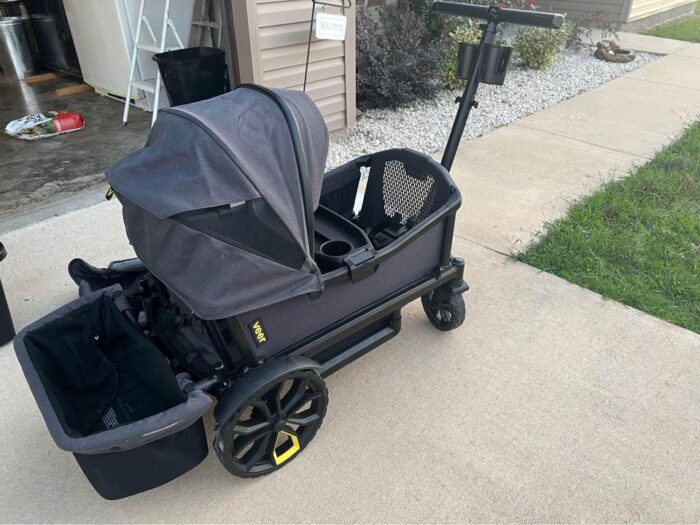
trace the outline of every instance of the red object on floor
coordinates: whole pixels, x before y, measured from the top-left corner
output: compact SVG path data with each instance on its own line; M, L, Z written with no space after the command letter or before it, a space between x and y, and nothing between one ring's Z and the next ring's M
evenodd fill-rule
M73 112L60 112L52 119L57 132L63 132L83 128L84 126L84 120L80 114Z

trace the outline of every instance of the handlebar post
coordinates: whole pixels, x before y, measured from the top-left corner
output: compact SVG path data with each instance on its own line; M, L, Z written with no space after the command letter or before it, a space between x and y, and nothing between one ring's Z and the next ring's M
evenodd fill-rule
M499 8L492 6L488 8L486 27L481 38L476 55L472 61L465 89L460 99L459 106L441 162L442 166L450 172L455 157L471 110L474 105L475 98L480 81L480 75L485 46L493 44L499 18Z

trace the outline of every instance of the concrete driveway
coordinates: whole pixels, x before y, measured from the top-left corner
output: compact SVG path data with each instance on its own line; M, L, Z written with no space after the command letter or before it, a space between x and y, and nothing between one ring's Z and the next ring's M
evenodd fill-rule
M568 200L591 190L614 170L642 162L683 128L682 112L700 111L700 89L657 80L648 77L614 82L522 121L520 136L538 141L510 155L484 155L498 149L510 127L468 143L461 153L454 173L465 196L453 252L467 260L468 318L461 330L442 334L431 327L416 302L404 309L404 329L399 336L329 378L330 408L319 434L301 457L276 474L253 481L232 478L211 454L202 465L168 485L121 501L105 502L91 488L71 456L54 447L9 345L0 349L0 521L63 522L544 522L698 522L700 514L700 336L504 257L515 240L529 241L546 220L564 212ZM64 268L75 255L100 265L131 254L122 229L119 206L114 201L55 218L2 237L10 255L0 266L18 327L75 297L76 291ZM606 99L624 96L636 82L653 91L655 110L629 105L629 124L614 122L618 144L596 144L577 128L596 120L605 128ZM541 151L536 143L554 153L548 164L527 156ZM567 118L570 126L557 131L551 126Z

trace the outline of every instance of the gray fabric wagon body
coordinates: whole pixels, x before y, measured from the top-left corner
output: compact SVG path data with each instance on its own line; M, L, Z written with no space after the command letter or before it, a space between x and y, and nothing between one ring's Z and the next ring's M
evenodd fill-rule
M323 278L310 252L305 208L318 206L328 146L328 133L319 110L305 93L283 90L261 90L243 86L227 94L210 100L164 110L159 117L144 148L125 157L107 172L107 178L122 204L126 231L136 253L148 268L199 316L205 319L222 318L323 289ZM291 111L291 119L275 101L275 96ZM308 196L304 195L303 178L308 180Z
M327 374L398 333L401 306L435 283L449 262L454 216L462 198L446 170L428 156L401 148L363 156L324 174L329 136L317 106L303 93L244 86L214 99L162 111L144 148L124 158L106 173L122 205L126 232L140 260L117 261L104 270L75 259L68 268L83 296L27 327L15 339L16 354L52 436L61 449L71 451L96 490L108 499L120 498L161 485L198 465L209 451L201 417L212 405L201 384L220 384L222 372L231 380L247 365L291 353L313 358Z

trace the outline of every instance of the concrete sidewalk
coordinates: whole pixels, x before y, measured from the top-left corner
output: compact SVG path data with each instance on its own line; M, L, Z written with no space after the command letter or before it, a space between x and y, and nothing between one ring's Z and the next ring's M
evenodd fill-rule
M502 253L520 249L532 240L545 223L563 215L571 201L594 190L604 181L627 174L630 168L648 161L700 115L700 45L648 36L622 33L622 45L635 50L670 54L629 74L463 145L456 160L453 175L459 184L464 198L463 211L459 216L457 234Z
M396 338L329 378L330 408L323 427L308 450L281 472L251 482L230 477L213 455L187 475L161 488L121 501L105 502L93 491L70 455L54 447L9 346L0 349L0 444L0 521L163 522L422 522L496 521L695 522L700 521L700 336L508 259L502 253L533 238L544 222L562 214L569 200L592 190L603 179L648 159L680 132L690 117L700 111L700 90L689 84L700 72L699 46L680 46L654 64L463 146L453 173L464 195L453 252L468 260L468 321L462 329L444 335L431 328L417 302L404 309L404 330ZM69 260L79 255L98 265L132 254L121 227L120 208L113 201L59 217L2 237L10 255L0 268L19 327L75 297L77 291L64 270Z

